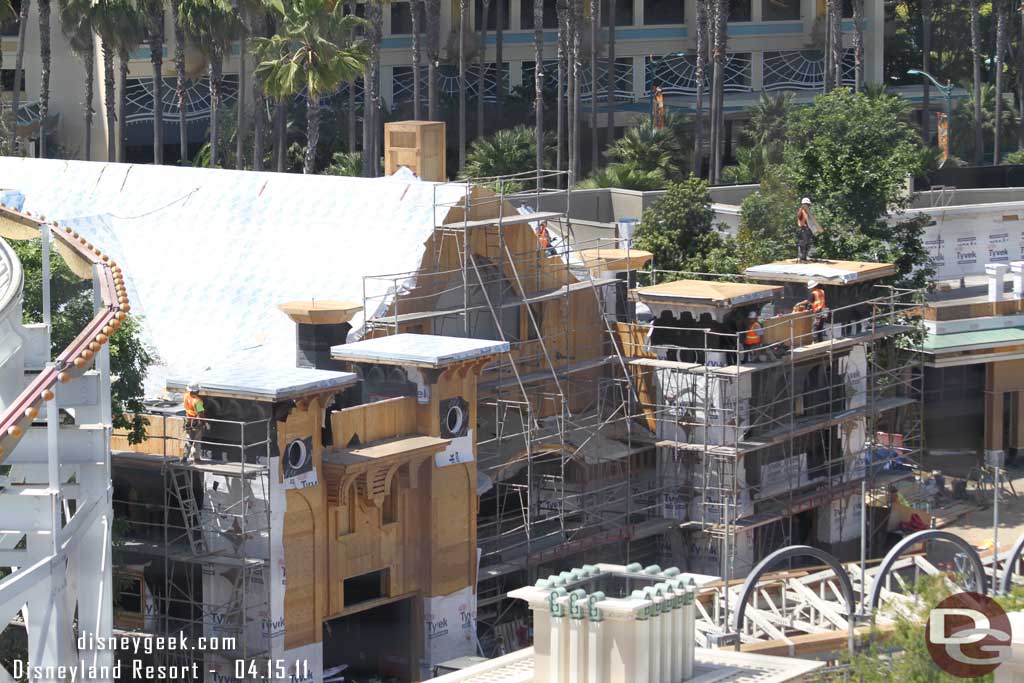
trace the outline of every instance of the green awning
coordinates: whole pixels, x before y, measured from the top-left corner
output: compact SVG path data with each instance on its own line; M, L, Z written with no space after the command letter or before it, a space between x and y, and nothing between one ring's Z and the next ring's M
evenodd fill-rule
M993 348L1009 344L1024 343L1024 327L1010 327L997 329L941 334L929 334L924 341L923 350L929 353L942 353L957 350L982 349L989 347Z

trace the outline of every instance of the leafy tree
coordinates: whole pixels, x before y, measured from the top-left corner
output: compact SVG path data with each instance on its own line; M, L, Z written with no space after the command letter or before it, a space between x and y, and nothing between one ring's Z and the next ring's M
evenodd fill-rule
M637 248L652 252L654 266L660 270L677 271L706 272L710 262L717 269L734 272L736 264L730 263L725 253L734 248L729 239L715 231L712 224L714 213L711 207L711 199L707 183L692 175L684 181L670 184L665 193L654 205L645 211L635 234L634 243Z
M510 129L498 131L488 137L480 137L474 140L468 153L466 163L460 176L464 179L473 178L486 178L496 176L532 172L536 171L536 131L521 125ZM524 177L518 182L502 184L505 191L518 191L531 184L529 177ZM553 152L552 146L553 142L549 134L546 139L544 158L550 163Z
M777 175L769 175L763 179L759 190L745 198L741 205L741 217L736 239L737 251L741 270L751 266L792 257L794 253L796 208L800 199L792 188Z
M891 262L897 265L901 282L908 285L925 286L932 271L922 237L927 218L900 220L890 226L884 216L907 206L909 198L906 188L907 177L921 172L927 156L916 130L911 126L906 100L883 94L871 97L840 89L816 98L813 106L796 110L791 118L785 154L785 176L798 192L815 200L815 215L826 229L817 239L817 254L827 258L858 258Z
M361 157L361 152L334 152L331 164L325 168L324 174L329 175L357 177L361 175L362 164Z
M641 119L638 124L628 129L624 135L607 148L605 154L611 162L630 167L631 171L643 173L657 172L664 178L666 183L682 181L687 177L691 165L689 159L692 152L692 143L686 119L677 115L666 114L666 126L660 129L654 128L652 121L648 118Z
M664 188L666 181L662 173L658 171L644 171L627 164L612 164L597 171L588 178L580 182L577 186L580 189L605 188L616 188L640 191L650 191Z
M354 15L345 15L343 3L330 0L292 0L281 6L279 33L271 37L254 40L255 47L262 60L256 69L256 76L262 83L267 94L279 99L305 93L307 104L307 148L303 168L304 173L314 173L320 122L320 99L336 91L344 81L354 82L371 57L364 42L355 39L354 32L366 23Z
M144 389L143 384L149 365L155 360L139 339L139 323L131 315L110 338L111 375L117 378L111 385L114 428L128 430L130 443L140 443L145 437L146 419L142 417ZM79 279L69 268L54 249L51 256L52 353L56 355L70 343L93 317L92 281ZM36 239L24 242L12 242L12 247L20 260L24 271L24 321L29 324L42 322L42 258L41 241Z

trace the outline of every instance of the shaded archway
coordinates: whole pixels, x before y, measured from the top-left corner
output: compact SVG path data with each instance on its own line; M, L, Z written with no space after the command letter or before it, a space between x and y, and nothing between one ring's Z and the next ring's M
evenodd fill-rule
M835 574L847 605L847 621L849 628L848 646L852 654L854 642L855 602L852 582L839 560L825 551L809 546L790 546L776 551L764 558L747 577L739 597L738 606L733 619L733 630L736 635L736 651L740 649L740 634L748 601L757 589L758 580L768 569L781 562L796 557L811 557L828 565Z
M871 611L876 609L886 577L895 563L905 551L917 544L928 541L945 541L954 545L966 555L973 568L976 591L985 593L985 577L984 566L976 550L965 540L959 536L950 532L936 529L928 529L911 534L895 545L884 557L875 576L866 608Z

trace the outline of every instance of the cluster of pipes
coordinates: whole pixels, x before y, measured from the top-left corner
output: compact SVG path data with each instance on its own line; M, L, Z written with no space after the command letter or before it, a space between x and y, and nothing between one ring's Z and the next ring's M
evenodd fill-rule
M513 591L508 595L528 602L534 616L534 682L539 683L680 683L694 678L696 582L682 576L677 568L662 569L656 565L643 568L636 563L625 567L610 565L589 565L537 581L535 585ZM652 582L622 598L607 597L601 590L589 593L578 584L593 584L603 576Z

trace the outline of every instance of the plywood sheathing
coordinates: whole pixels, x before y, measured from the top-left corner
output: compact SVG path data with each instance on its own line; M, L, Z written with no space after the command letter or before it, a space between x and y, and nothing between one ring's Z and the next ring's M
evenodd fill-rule
M635 294L639 300L648 304L673 304L714 308L728 308L770 300L777 293L782 291L782 287L766 285L696 280L679 280L637 289Z
M824 284L839 286L852 285L896 275L896 265L886 263L832 260L820 260L807 263L802 263L796 259L788 259L750 268L745 271L747 278L772 282L805 282L809 279L815 279ZM758 270L764 267L774 267L769 271Z
M582 250L578 253L580 260L592 271L612 272L630 270L635 270L645 267L653 258L652 252L636 249L602 248Z

